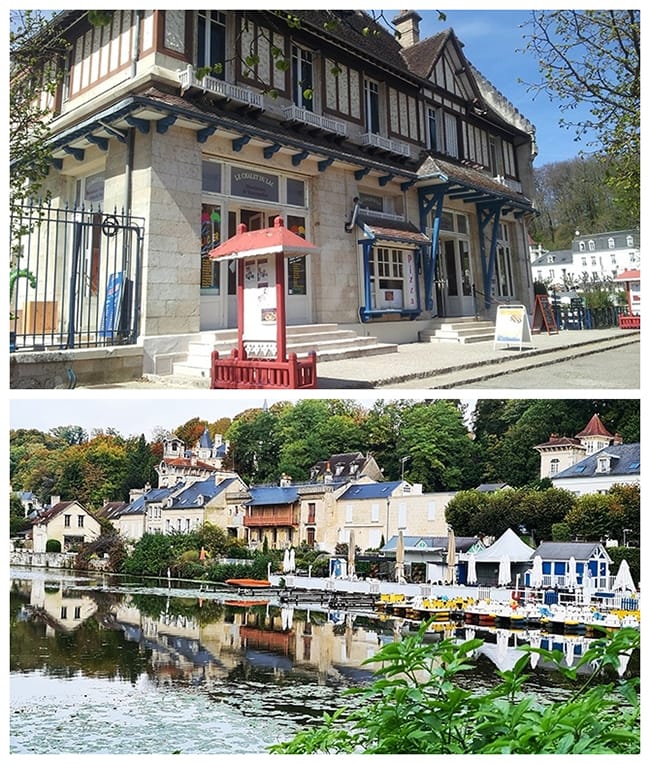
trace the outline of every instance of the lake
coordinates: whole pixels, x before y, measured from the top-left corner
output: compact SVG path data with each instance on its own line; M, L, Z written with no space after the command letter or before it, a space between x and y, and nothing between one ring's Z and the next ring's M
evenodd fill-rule
M344 697L345 688L372 681L372 670L363 663L385 643L398 638L414 624L378 613L297 608L262 601L262 594L252 602L239 600L233 591L219 586L208 593L163 582L159 585L104 575L88 576L49 570L13 569L10 575L10 754L264 754L270 744L286 739L352 699ZM476 668L461 681L480 690L494 683L497 668L507 668L521 654L517 647L533 638L525 632L444 627L430 638L478 636L486 640L477 657ZM570 692L559 674L538 664L530 690L549 699L562 699ZM586 638L552 636L547 646L564 650L567 662L575 660L586 646ZM638 657L634 655L626 671L638 673Z

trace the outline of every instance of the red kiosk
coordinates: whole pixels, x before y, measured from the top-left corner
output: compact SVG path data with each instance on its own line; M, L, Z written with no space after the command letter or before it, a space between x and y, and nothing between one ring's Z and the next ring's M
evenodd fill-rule
M619 315L619 325L621 329L640 329L640 311L641 303L640 280L640 269L632 269L624 271L615 278L615 282L624 283L627 299L628 306L627 315Z
M237 234L210 251L209 258L219 260L237 260L238 345L227 358L220 359L218 351L213 351L211 359L211 389L285 388L290 389L316 388L316 354L313 350L306 358L299 360L294 352L287 357L284 258L316 253L317 247L286 228L282 217L276 217L273 227L248 232L244 224L239 224Z

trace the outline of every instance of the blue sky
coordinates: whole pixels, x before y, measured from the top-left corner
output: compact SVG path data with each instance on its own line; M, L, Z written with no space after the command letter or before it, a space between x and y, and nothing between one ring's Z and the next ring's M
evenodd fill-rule
M538 151L535 167L575 158L582 151L590 151L585 141L575 142L573 131L559 126L561 114L558 103L541 94L534 97L518 79L537 83L540 79L537 58L520 52L525 46L524 34L530 34L530 29L521 28L531 17L531 9L515 10L452 10L438 9L447 15L443 22L438 19L438 10L418 10L421 17L420 34L423 39L451 27L464 46L464 52L467 58L536 128ZM382 10L386 19L391 21L400 11ZM577 109L570 114L573 120L581 111Z

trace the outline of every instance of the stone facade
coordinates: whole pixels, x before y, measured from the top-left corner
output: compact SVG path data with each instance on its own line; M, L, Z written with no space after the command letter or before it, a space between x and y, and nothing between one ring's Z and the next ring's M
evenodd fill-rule
M169 356L182 353L199 332L236 327L234 282L227 262L212 266L202 257L202 205L210 208L213 244L233 236L240 222L251 228L268 226L278 214L320 249L305 260L287 264L287 324L333 323L395 342L414 342L435 316L494 315L496 300L510 299L531 306L532 286L527 251L526 215L532 214L531 166L535 154L534 127L464 59L463 47L450 29L421 42L416 22L401 44L383 27L368 37L360 31L373 20L360 10L339 27L323 30L323 12L301 11L302 27L290 29L280 12L195 11L121 11L97 36L81 11L63 11L54 21L65 25L72 48L69 76L51 125L56 167L47 180L56 204L73 203L88 176L102 176L102 209L125 209L144 223L139 345L143 347L142 371L158 373L168 368ZM196 51L197 25L205 22L215 35L223 29L224 71L209 81L201 79ZM277 67L264 40L269 29L278 46L311 72L314 100L304 106L297 73ZM363 209L384 215L381 229L370 235L361 218L347 229L357 199ZM250 68L242 65L241 31L259 41L259 61ZM265 178L266 187L234 180L239 170ZM480 205L490 205L491 225L479 224ZM417 242L405 235L405 225L414 225L424 236ZM406 274L409 257L416 263L414 284ZM448 294L437 293L433 283L444 284ZM125 60L125 35L133 53ZM469 287L474 284L480 297L477 304ZM276 93L266 92L263 77Z

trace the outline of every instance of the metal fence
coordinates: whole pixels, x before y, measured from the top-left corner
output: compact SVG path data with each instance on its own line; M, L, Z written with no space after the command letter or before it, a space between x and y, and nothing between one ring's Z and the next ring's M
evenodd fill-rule
M586 308L579 298L567 306L556 302L553 307L556 323L559 329L575 330L596 329L615 327L619 326L619 315L625 315L626 307L616 306L597 308Z
M51 350L96 347L134 343L138 335L144 225L144 220L117 213L106 213L98 208L55 208L48 205L31 205L11 210L10 329L10 351Z

